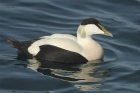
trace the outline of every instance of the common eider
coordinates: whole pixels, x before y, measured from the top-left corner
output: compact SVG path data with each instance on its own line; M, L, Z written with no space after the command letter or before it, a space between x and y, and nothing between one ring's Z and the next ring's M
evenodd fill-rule
M102 34L104 35L113 37L113 35L106 30L99 22L97 19L93 18L88 18L84 20L83 20L79 26L77 30L77 37L69 34L55 34L48 36L44 36L37 39L34 39L27 41L20 42L16 40L11 39L7 39L7 43L8 41L13 47L18 49L18 53L21 54L29 55L36 58L37 59L47 61L57 62L62 63L84 63L89 61L94 60L102 59L103 55L103 50L101 46L97 42L93 40L91 36L95 34Z

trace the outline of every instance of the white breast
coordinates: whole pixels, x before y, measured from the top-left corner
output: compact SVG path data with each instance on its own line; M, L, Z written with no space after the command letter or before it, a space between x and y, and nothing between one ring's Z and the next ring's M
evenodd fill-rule
M103 56L103 50L101 46L96 42L92 43L89 44L91 45L85 45L84 48L84 55L87 59L91 61L92 60L97 60L102 58Z

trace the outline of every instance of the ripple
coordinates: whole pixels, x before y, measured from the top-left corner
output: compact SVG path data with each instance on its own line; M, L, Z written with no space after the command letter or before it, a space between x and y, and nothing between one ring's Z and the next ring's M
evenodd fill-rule
M139 64L139 51L140 53L139 45L140 47L139 38L140 22L139 18L140 12L139 13L140 5L139 0L106 0L96 1L90 0L86 1L74 0L66 0L68 1L60 0L33 0L11 0L2 0L0 4L0 47L0 75L0 81L1 86L0 88L0 92L13 92L22 93L24 92L33 93L33 91L43 92L80 93L84 91L89 92L94 92L113 93L117 92L121 93L135 92L139 92ZM16 59L17 56L16 49L11 48L6 41L6 38L11 38L23 41L25 40L55 33L64 33L76 35L75 34L78 26L82 20L89 17L95 17L115 36L112 38L99 35L94 35L93 38L94 39L101 44L105 52L104 61L100 61L77 65L68 65L51 63L47 63L47 65L43 65L35 62L31 62L32 59L28 60L20 60Z

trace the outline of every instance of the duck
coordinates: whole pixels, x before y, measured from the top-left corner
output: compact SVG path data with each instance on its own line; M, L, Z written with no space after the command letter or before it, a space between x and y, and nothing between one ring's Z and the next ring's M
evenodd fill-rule
M108 36L113 37L113 35L105 29L105 28L97 19L93 18L85 18L78 27L77 32L77 36L76 36L69 34L58 34L60 33L53 34L49 36L43 36L38 38L25 41L20 41L8 38L7 41L8 42L12 45L11 46L18 49L18 54L23 54L28 56L33 57L39 60L52 62L63 63L68 63L72 64L76 63L85 63L94 60L98 60L103 58L104 53L103 49L99 43L92 39L92 35L99 34Z

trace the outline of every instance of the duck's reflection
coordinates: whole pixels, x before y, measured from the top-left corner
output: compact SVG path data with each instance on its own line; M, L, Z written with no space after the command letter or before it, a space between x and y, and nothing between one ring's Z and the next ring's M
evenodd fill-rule
M107 73L109 71L105 70L103 71L99 70L100 68L99 64L97 64L103 61L97 61L89 62L85 64L75 65L62 64L58 63L46 62L40 62L34 58L32 59L28 59L29 63L27 66L27 68L29 68L35 71L42 73L42 74L57 78L59 78L59 79L71 82L78 88L82 90L89 90L96 89L100 89L99 87L101 86L103 81L103 78Z

